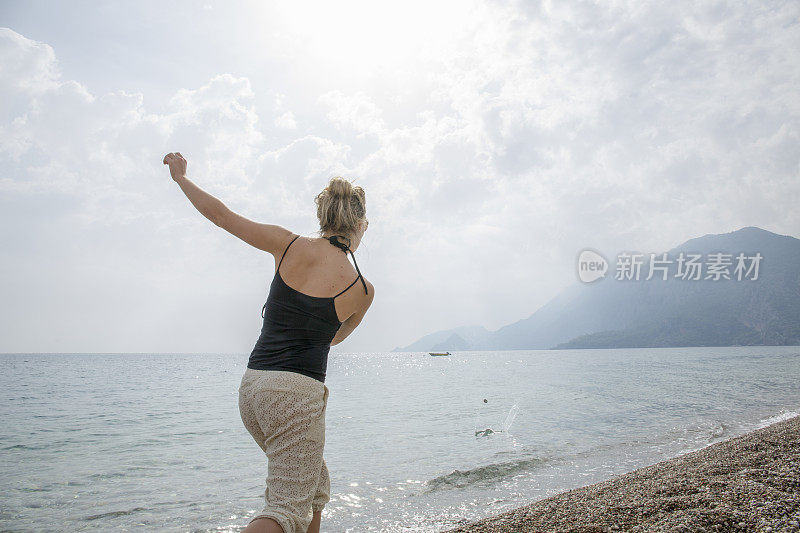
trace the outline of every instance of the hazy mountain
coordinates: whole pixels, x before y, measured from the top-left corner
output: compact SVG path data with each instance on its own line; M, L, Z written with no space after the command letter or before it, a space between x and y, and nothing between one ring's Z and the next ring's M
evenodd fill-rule
M476 326L433 333L398 351L543 349L550 348L626 347L779 344L800 344L800 240L753 227L747 227L731 233L705 236L692 239L668 251L667 259L675 261L680 252L703 254L702 261L708 261L707 254L722 252L732 254L733 264L730 268L730 280L686 280L674 278L675 264L671 264L668 279L663 281L657 273L650 281L645 280L650 264L645 260L640 281L614 279L616 257L608 255L609 269L606 278L590 284L574 283L529 317L491 332ZM737 280L733 274L736 255L741 252L750 257L759 252L762 257L757 280L745 279ZM703 278L707 274L704 263Z
M472 349L472 346L482 343L484 338L489 335L489 331L481 326L463 326L457 328L436 332L423 337L408 346L395 348L393 351L428 351L467 350Z

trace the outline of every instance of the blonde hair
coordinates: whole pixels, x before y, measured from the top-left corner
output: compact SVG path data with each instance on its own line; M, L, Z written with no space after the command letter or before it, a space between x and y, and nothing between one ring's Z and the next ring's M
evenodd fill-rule
M332 177L328 184L314 199L317 206L317 216L319 220L321 232L330 232L347 236L355 234L361 221L366 217L366 205L365 192L361 186L353 186L350 181L340 176Z

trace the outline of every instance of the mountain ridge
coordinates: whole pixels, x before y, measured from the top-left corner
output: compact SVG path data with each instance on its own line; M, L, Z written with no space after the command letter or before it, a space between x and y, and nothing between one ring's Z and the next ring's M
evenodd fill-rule
M758 280L705 280L661 279L620 281L613 278L611 261L605 278L589 284L572 283L527 317L492 331L480 326L463 326L431 333L404 347L398 347L393 351L496 350L571 348L593 348L752 344L800 344L800 240L790 236L776 234L754 226L748 226L728 233L703 235L690 239L666 252L668 258L674 260L679 253L732 254L762 255ZM641 271L646 273L650 261L645 260Z

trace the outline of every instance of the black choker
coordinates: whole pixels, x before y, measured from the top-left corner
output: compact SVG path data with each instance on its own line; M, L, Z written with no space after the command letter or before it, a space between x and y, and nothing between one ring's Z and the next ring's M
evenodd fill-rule
M348 251L352 252L349 247L350 240L346 237L338 235L335 235L328 237L329 242L346 253ZM345 244L337 240L340 237L347 240L348 244Z
M367 295L368 291L366 284L362 275L361 274L354 255L352 250L349 247L350 239L346 237L338 235L328 237L329 242L333 245L342 250L345 254L349 251L353 259L353 262L363 286ZM337 239L338 237L347 240L348 244L341 242Z

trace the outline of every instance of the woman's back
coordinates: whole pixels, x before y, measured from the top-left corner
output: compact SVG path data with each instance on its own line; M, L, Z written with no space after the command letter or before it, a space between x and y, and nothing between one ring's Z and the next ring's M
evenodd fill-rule
M264 370L284 370L297 372L324 382L327 365L327 357L332 341L343 323L358 306L363 306L363 298L369 295L367 283L341 252L350 249L338 239L315 239L293 236L277 263L268 298L262 310L264 320L261 333L248 362L248 368ZM364 293L359 296L353 289L359 281Z
M361 305L363 298L358 298L369 292L361 282L361 275L350 262L343 250L335 246L326 238L311 238L301 236L290 239L282 258L276 258L276 276L280 276L284 283L297 291L313 297L334 297L337 319L342 322L348 317Z

